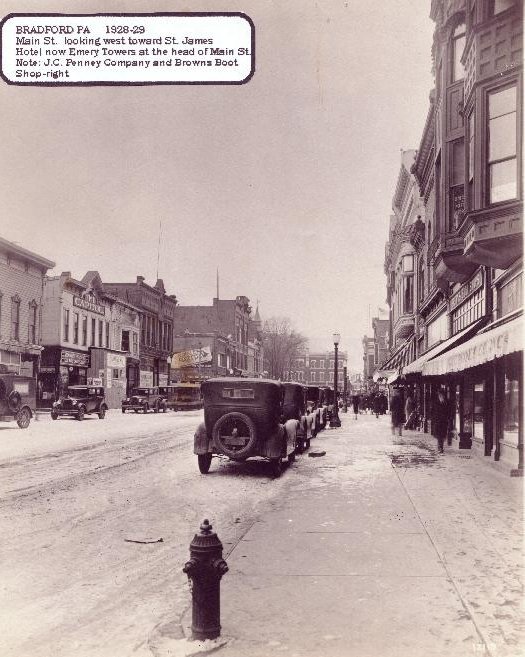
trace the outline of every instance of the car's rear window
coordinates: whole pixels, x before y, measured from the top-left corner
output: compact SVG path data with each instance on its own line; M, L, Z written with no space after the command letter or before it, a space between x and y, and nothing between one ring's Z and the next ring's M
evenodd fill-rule
M255 395L254 393L254 389L248 388L224 388L221 395L225 398L246 399L254 399Z

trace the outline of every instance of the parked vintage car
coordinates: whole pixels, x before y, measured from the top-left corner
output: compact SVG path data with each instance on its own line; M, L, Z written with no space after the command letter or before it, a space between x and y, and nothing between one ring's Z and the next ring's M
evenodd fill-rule
M330 387L326 387L324 390L324 404L326 411L326 419L325 423L331 419L333 411L334 397L334 389Z
M320 386L310 385L306 385L306 399L308 414L313 416L312 437L315 437L322 428L322 392Z
M292 382L283 383L285 390L284 395L282 420L285 425L288 421L297 423L295 428L296 432L296 439L297 451L301 453L310 447L311 432L308 431L308 421L306 409L306 392L305 387L301 384Z
M54 421L62 416L76 417L79 421L83 420L85 415L93 414L97 414L100 419L104 419L108 407L105 398L105 392L104 388L100 386L84 385L72 385L67 388L67 394L61 397L53 403L51 411L51 416Z
M123 399L121 403L122 413L124 413L128 410L133 410L136 414L140 411L145 413L152 409L157 414L159 411L166 412L168 407L166 397L162 394L157 386L151 387L138 387L133 389L130 397Z
M175 411L179 411L201 409L203 405L200 383L188 383L183 382L159 387L159 393L164 396L166 400L167 408Z
M8 421L15 420L20 428L24 429L28 427L36 409L35 380L31 377L22 376L9 372L2 372L0 375L0 421Z
M199 468L202 473L208 473L213 455L222 454L236 461L243 461L252 457L261 457L270 461L272 474L277 477L281 473L284 459L292 463L295 457L296 443L296 433L290 423L282 424L283 402L285 388L280 382L271 380L226 377L211 379L201 384L204 404L204 422L198 426L194 439L194 453L197 454Z

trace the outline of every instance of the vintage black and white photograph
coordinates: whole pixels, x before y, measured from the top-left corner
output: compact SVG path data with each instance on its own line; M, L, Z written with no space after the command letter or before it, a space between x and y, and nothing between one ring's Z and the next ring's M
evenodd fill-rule
M523 0L111 0L0 0L0 518L0 657L9 657L366 657L521 657L525 652L523 496Z

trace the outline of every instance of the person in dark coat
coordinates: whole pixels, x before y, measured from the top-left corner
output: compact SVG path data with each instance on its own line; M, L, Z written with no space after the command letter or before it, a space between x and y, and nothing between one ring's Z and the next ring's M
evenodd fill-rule
M399 436L402 436L402 431L404 420L404 406L401 394L398 389L394 389L390 404L391 416L392 429L392 433L394 436L397 427Z
M357 420L357 418L359 411L360 396L358 394L354 394L352 397L352 403L354 415L354 419Z
M381 412L381 410L382 406L380 393L376 393L373 398L373 410L376 416L378 419Z
M444 453L444 442L447 438L450 414L449 411L449 406L443 390L438 390L438 398L434 404L433 413L432 431L438 442L438 449L440 453Z

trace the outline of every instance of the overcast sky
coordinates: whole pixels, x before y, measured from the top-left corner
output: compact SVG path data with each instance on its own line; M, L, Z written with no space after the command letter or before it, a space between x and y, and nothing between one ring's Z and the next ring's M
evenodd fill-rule
M52 88L19 88L0 82L1 130L0 186L2 211L0 235L57 262L55 274L68 269L78 278L91 268L99 271L104 281L130 281L140 274L153 284L156 278L159 224L162 220L159 274L169 293L176 294L181 304L210 304L216 289L216 267L220 272L220 297L243 295L260 304L261 317L288 316L298 330L313 339L312 346L330 346L333 331L341 332L341 349L348 350L352 368L361 368L361 339L368 327L368 308L375 316L378 306L385 306L384 250L393 193L400 165L400 149L418 148L432 85L430 0L269 0L172 2L0 1L1 12L64 12L243 11L253 19L256 30L256 73L244 86L199 86Z

